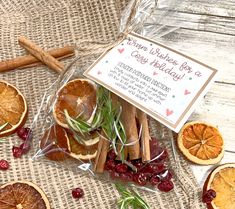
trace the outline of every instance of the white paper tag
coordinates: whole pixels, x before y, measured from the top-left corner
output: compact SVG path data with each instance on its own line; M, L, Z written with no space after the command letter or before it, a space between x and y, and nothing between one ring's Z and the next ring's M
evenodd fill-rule
M100 84L145 112L174 131L178 132L192 112L196 102L206 94L209 86L212 82L217 70L210 67L181 53L160 44L156 42L132 33L118 45L101 55L97 61L84 73L85 76Z

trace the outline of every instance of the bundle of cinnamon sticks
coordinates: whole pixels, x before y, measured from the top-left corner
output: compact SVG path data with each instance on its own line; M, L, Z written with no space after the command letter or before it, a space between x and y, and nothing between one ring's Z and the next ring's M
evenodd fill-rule
M62 63L57 60L59 60L73 56L75 54L74 49L74 47L70 46L65 46L61 48L58 48L47 51L45 51L42 49L37 45L27 38L21 35L18 39L19 44L24 48L30 53L29 55L21 56L17 57L13 59L0 61L0 72L4 72L16 69L20 69L37 66L43 64L47 65L49 68L59 73L61 73L64 69L64 67Z
M126 101L115 95L112 95L112 99L113 105L117 105L118 103L121 105L122 109L121 117L121 121L124 127L126 133L127 141L126 145L124 148L124 160L130 159L128 160L142 159L142 162L146 162L150 160L150 135L147 116L146 114L132 105ZM103 173L107 156L108 150L109 152L110 142L106 138L101 136L99 142L97 154L94 167L94 171L98 173ZM118 149L118 159L121 160L121 153L119 152L121 148L121 144L119 144Z

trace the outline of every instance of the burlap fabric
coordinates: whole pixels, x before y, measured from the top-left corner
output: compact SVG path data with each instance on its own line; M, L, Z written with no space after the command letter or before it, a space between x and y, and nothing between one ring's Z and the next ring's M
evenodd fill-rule
M93 0L42 0L38 1L32 0L5 0L0 2L0 60L12 58L27 53L17 44L17 38L21 35L25 35L45 49L54 48L70 44L74 44L83 39L88 39L107 42L114 40L117 35L119 21L122 8L126 5L127 1L123 0L122 1L110 0L105 1ZM38 141L37 135L41 132L39 127L35 133L34 146L28 155L24 156L20 159L14 159L11 152L12 146L20 144L20 141L16 135L5 138L3 142L0 142L0 159L7 159L10 163L10 170L6 171L0 171L0 185L6 182L25 179L35 182L44 190L50 201L52 208L59 209L73 209L77 208L86 209L98 209L115 208L116 200L119 196L113 185L108 181L95 179L83 173L75 172L65 168L51 164L44 163L43 160L33 161L29 158L36 152ZM181 156L177 155L182 165L182 171L178 173L175 182L175 191L167 194L141 192L152 208L161 209L174 209L205 208L199 202L199 191L192 173L187 163ZM6 80L15 85L21 90L27 99L29 111L29 115L26 126L31 124L41 102L42 95L56 79L58 75L45 67L41 66L22 70L16 70L0 74L0 79ZM71 197L71 190L78 186L84 189L85 193L84 199L76 200ZM91 62L91 58L87 58L80 61L81 66ZM171 145L170 141L166 141L165 144L170 149ZM73 59L67 59L64 64L68 64ZM192 188L196 188L194 193Z

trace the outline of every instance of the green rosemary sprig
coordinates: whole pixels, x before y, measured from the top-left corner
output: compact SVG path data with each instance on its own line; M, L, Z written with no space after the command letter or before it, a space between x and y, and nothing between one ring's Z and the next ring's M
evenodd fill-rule
M75 131L82 133L82 134L87 133L91 131L91 125L85 121L83 120L79 117L78 117L75 119L70 116L67 110L64 110L65 117L67 121L69 127Z
M106 89L102 87L100 87L102 92L101 97L103 104L101 109L101 113L103 117L103 122L101 126L101 127L105 134L111 142L113 148L116 153L120 152L121 154L121 159L123 162L124 156L124 150L123 148L126 142L126 135L125 130L120 120L121 110L121 108L117 107L114 106L112 101L110 92ZM120 149L120 150L117 151L117 140L119 140L121 145L122 145Z
M119 183L115 183L116 189L117 189L121 196L121 197L117 202L117 206L118 204L119 209L128 209L130 207L134 209L150 209L150 206L142 199L138 193L133 190L127 189L121 184Z

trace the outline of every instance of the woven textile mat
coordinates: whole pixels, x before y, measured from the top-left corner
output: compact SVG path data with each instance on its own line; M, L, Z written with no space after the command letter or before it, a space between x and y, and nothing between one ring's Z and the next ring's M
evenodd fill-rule
M35 42L43 48L48 49L75 44L78 40L87 39L108 42L112 41L117 35L119 21L122 8L126 5L127 1L108 0L104 1L94 0L42 0L38 1L34 0L5 0L0 2L0 60L10 59L27 53L18 44L17 39L20 35L24 35ZM23 180L29 180L37 184L44 190L50 201L52 208L59 209L98 209L115 208L115 202L119 195L111 183L104 180L97 180L81 173L76 173L62 167L56 166L39 161L33 161L29 158L36 152L38 141L37 134L41 134L38 128L36 135L33 148L28 155L24 156L20 159L14 159L11 152L12 146L20 144L20 141L16 135L5 138L3 142L0 142L0 159L7 159L10 163L10 169L7 171L0 171L0 185L10 181ZM27 100L29 111L29 115L26 126L31 124L34 116L39 108L42 96L47 89L56 79L59 75L45 67L41 66L22 70L15 70L0 74L0 79L5 80L17 86L23 93ZM186 173L189 178L181 178L186 188L177 186L175 192L163 195L150 193L148 192L141 192L152 208L161 209L189 209L188 202L182 201L187 195L188 189L195 187L196 183L192 173L186 161L179 156L180 161L182 161L183 173ZM71 197L71 190L78 186L84 189L85 193L84 199L76 200ZM203 208L197 199L193 204L193 208ZM87 60L83 59L79 63L84 66ZM67 59L65 65L73 60ZM170 146L170 142L166 142L166 146Z

